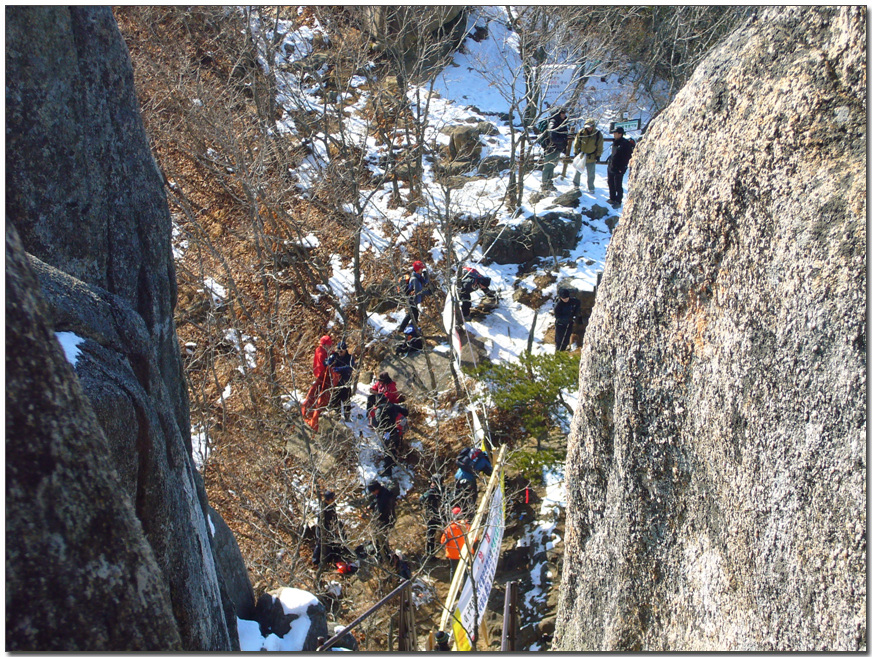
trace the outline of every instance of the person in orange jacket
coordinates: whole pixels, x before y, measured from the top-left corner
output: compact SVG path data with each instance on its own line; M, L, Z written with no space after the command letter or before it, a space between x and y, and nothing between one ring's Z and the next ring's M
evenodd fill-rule
M313 358L313 373L315 380L308 392L306 398L301 406L301 411L305 422L317 433L319 427L318 419L321 411L329 404L331 392L334 382L334 373L327 363L332 345L332 338L328 335L324 335L320 339Z
M459 563L461 556L461 552L465 543L466 537L469 531L469 525L462 517L462 510L459 506L455 506L452 510L453 519L444 532L440 540L445 547L446 558Z

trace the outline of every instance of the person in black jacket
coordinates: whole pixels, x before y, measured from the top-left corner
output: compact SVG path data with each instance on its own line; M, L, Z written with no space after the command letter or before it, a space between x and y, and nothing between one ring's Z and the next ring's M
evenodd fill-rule
M458 296L460 301L462 318L468 320L471 308L471 295L474 290L481 290L489 302L495 306L498 302L497 292L490 288L491 278L483 275L474 268L468 266L464 266L458 270L457 279L457 284Z
M409 412L405 407L390 402L385 395L377 394L374 405L367 414L369 424L380 438L384 441L386 448L384 475L391 476L393 468L397 463L403 433L401 418L408 418Z
M372 497L367 506L371 513L376 524L374 539L376 550L380 560L388 560L390 551L387 534L397 521L395 512L396 498L393 492L376 480L367 485L367 489Z
M445 520L442 515L443 497L443 493L441 487L441 477L435 474L430 481L430 487L421 496L421 501L424 506L425 514L427 525L427 554L433 556L439 547L435 541L441 533L445 524Z
M555 325L555 343L557 351L563 351L567 349L572 332L574 321L580 310L580 303L578 299L571 297L569 289L565 288L561 288L558 292L558 300L554 307Z
M327 490L323 495L323 501L318 526L316 530L316 540L312 560L312 565L318 565L323 551L325 562L332 562L341 558L346 551L342 541L340 522L337 515L335 504L335 492Z
M327 360L327 365L339 376L339 380L333 388L328 408L340 410L343 418L348 419L349 407L349 400L351 396L351 377L356 363L354 357L349 353L347 343L343 340L338 343L336 351L330 354Z
M568 151L569 143L569 127L566 111L561 108L556 111L549 120L547 129L540 138L544 152L544 163L542 173L542 181L541 188L543 192L555 189L553 181L555 167L559 160L561 154Z
M405 328L404 333L405 340L395 348L395 354L401 357L419 352L424 348L423 338L418 330L414 326L410 325Z
M614 207L618 207L622 204L623 194L622 182L633 150L631 143L624 138L624 129L619 126L612 133L614 139L612 143L610 155L607 161L607 177L609 189L609 203Z

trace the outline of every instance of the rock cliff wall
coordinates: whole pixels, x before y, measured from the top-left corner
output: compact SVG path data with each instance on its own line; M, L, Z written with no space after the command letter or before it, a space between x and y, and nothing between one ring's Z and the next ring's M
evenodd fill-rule
M7 649L154 649L227 650L237 647L236 617L254 609L253 592L230 532L215 532L202 481L192 465L186 384L172 317L176 291L170 241L170 219L161 177L149 150L134 92L131 63L109 7L23 7L6 8L7 356L7 529L26 526L25 539L7 542ZM75 333L82 340L75 368L58 366L58 342L53 338L32 340L32 357L14 370L10 368L10 291L19 297L40 299L49 330ZM123 595L171 607L172 632L140 619L153 611L124 616ZM56 425L53 415L27 411L40 394L55 401L54 415L68 414L69 432ZM96 573L84 597L68 592L79 570ZM131 628L102 635L97 628L143 621L141 642ZM139 586L159 572L160 584L148 601ZM16 563L38 564L64 557L41 577L37 567L19 568ZM60 483L67 475L85 490L93 490L104 481L98 493L87 495ZM132 509L135 518L112 523L116 507ZM140 564L135 577L121 578L114 564L124 568ZM10 277L10 266L23 258L28 273ZM10 260L17 238L29 256ZM55 388L71 390L75 403L59 398ZM63 523L34 523L31 519L63 516ZM48 361L60 373L47 375L39 363ZM17 329L26 335L28 319L21 316ZM131 547L129 554L123 549L126 534Z
M563 650L856 650L866 646L866 14L863 7L763 9L707 58L670 107L656 119L637 148L631 167L631 193L614 236L582 353L579 405L569 439L567 544L554 649Z

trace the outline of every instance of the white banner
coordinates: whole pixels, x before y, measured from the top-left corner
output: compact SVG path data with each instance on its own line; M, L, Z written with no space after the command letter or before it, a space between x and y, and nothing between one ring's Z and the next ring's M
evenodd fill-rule
M466 633L474 640L477 631L476 620L481 624L492 587L501 550L501 545L505 527L504 512L504 478L501 471L500 484L493 494L486 523L483 528L484 532L476 548L471 579L467 578L459 598L455 620L459 617L461 625L454 623L455 649L460 650L471 650L471 645ZM473 603L473 581L476 589L477 605Z

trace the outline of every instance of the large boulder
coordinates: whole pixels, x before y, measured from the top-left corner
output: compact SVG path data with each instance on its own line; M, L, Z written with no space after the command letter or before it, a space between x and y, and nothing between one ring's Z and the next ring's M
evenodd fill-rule
M170 239L170 217L160 174L149 151L134 92L131 63L109 7L25 7L7 9L7 220L18 232L44 299L49 329L76 337L80 354L70 372L87 401L87 414L102 430L101 459L86 470L94 479L114 479L112 505L128 502L160 574L175 625L166 642L177 636L184 650L229 650L237 647L235 605L216 568L215 544L208 526L208 505L203 483L192 462L187 390L173 319L175 281ZM87 592L101 603L52 607L50 599L28 598L28 588L41 589L41 583L22 577L7 581L7 596L24 596L27 602L16 612L30 628L28 649L133 649L141 646L129 632L111 631L103 638L90 628L104 628L105 605L123 605L122 596L140 596L137 579L126 592L113 584L111 563L102 571L107 577L105 591L94 585ZM58 549L65 549L74 567L77 542L94 542L122 531L112 525L111 513L85 530L46 522L15 556L36 563L54 560ZM7 473L30 466L19 443L32 440L26 431L7 431ZM44 517L64 498L43 494L23 498L13 513ZM39 377L16 385L35 384L51 397L56 381ZM96 510L112 508L105 494L90 498ZM248 577L240 556L233 562L234 577ZM51 449L74 449L60 437ZM42 430L51 435L51 416L44 417ZM7 407L23 403L9 398L10 382L7 376ZM55 623L68 619L63 633L54 632Z
M579 397L567 457L568 520L555 649L588 651L865 650L867 641L866 464L866 200L867 152L866 9L862 7L765 8L711 52L670 106L654 120L634 155L629 196L612 240L582 353ZM679 136L705 134L704 143Z
M464 125L450 126L441 131L449 137L448 152L448 157L449 161L460 161L472 163L477 163L481 160L482 145L479 138L482 132L478 124L473 125Z
M382 49L391 48L399 50L414 50L430 39L444 37L455 30L459 33L450 41L454 42L465 26L463 6L418 6L362 5L348 8L360 18L362 27L373 38L376 45Z
M491 260L499 264L526 263L538 258L560 256L564 251L573 249L577 244L579 231L582 224L582 215L571 211L552 211L537 217L532 217L513 226L498 225L482 231L482 244Z
M44 298L11 222L6 225L6 469L6 544L6 650L15 651L181 650L183 644L173 614L167 582L114 467L106 437L55 334Z

